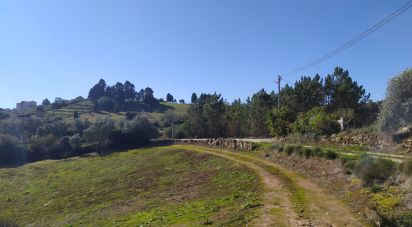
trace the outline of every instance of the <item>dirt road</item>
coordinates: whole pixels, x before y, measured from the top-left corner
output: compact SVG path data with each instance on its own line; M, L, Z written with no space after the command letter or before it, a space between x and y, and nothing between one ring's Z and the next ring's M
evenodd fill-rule
M173 145L173 147L219 156L246 166L254 171L261 179L265 186L264 203L262 207L262 215L249 224L252 226L365 226L364 222L360 216L351 212L348 206L341 201L334 197L325 193L320 187L301 176L278 165L246 153L234 152L218 149L189 145Z

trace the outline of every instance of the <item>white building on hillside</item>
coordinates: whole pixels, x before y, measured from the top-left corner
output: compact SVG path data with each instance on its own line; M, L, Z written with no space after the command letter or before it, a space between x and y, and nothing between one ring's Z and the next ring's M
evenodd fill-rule
M34 101L23 101L21 102L16 104L16 109L18 113L22 113L30 111L32 111L36 110L37 106L37 103Z

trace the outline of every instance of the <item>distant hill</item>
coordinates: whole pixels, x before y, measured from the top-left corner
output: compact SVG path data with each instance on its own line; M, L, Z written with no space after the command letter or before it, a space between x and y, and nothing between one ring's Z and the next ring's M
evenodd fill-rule
M176 128L175 131L181 130L182 124L187 117L187 112L190 105L188 104L181 104L173 103L161 102L159 107L155 109L142 108L137 111L129 111L132 113L137 115L135 116L143 116L148 118L150 122L154 123L161 133L163 137L170 137L170 132L171 128L170 124L171 120L172 108L173 108L174 115ZM51 116L59 117L67 121L72 121L73 119L74 112L79 112L79 118L85 120L90 120L88 121L93 122L98 118L108 117L112 119L117 121L121 121L126 119L126 112L113 113L105 111L93 112L93 104L90 100L85 100L77 103L71 104L61 108L47 110L46 113Z

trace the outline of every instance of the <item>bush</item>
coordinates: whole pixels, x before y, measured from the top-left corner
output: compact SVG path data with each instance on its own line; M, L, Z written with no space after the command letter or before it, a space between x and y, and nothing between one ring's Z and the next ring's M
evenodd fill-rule
M68 157L72 155L73 155L72 148L72 147L70 144L70 140L69 136L64 136L56 141L56 143L51 147L49 153L50 151L49 157L53 159L67 158Z
M88 128L88 129L84 131L84 137L87 143L99 143L102 145L104 145L103 148L107 145L107 142L109 138L110 133L115 130L115 126L113 120L109 118L100 118Z
M299 155L303 155L303 146L301 145L297 145L295 148L295 152Z
M317 135L328 135L339 132L339 125L335 119L333 119L332 115L327 113L324 108L317 107L305 113L301 113L297 118L295 122L291 125L293 132L303 134L313 133Z
M0 134L0 166L8 165L17 164L24 162L24 153L22 147L20 146L15 138L9 135L4 134Z
M30 145L30 151L31 149L30 155L30 159L33 160L39 160L45 158L49 158L52 147L57 141L57 140L55 136L51 134L46 134L48 135L35 136L37 137L32 138Z
M104 110L110 112L112 112L115 106L115 102L112 98L106 97L102 97L98 99L97 104L99 109Z
M352 174L352 173L355 168L357 157L358 156L346 156L344 155L340 157L341 162L344 168L346 174Z
M407 211L402 214L397 218L396 222L396 226L403 227L408 227L412 226L412 211L408 210L410 211Z
M69 142L73 150L77 151L81 148L82 140L81 136L78 133L70 137L69 138Z
M279 112L277 109L274 109L268 114L266 124L272 136L282 136L286 135L291 131L290 126L292 122L296 119L296 113L289 108L287 107L282 107Z
M284 150L284 146L283 145L279 145L278 152L283 152Z
M362 180L365 186L371 186L375 184L379 184L383 183L391 176L396 172L396 165L393 161L386 159L381 158L375 159L367 155L363 155L356 165L355 172Z
M404 127L412 123L412 69L408 69L399 75L391 79L388 84L386 95L386 97L381 106L378 118L378 129L385 131L394 131L401 127Z
M337 158L338 154L335 152L331 150L327 150L324 155L325 155L326 158L331 160L335 160Z
M60 119L56 118L48 118L44 121L48 122L42 126L37 128L36 133L37 135L44 136L49 134L53 134L54 136L59 137L65 136L69 134L69 125L64 121Z
M6 220L0 219L0 227L18 227L18 223L17 225L14 221L8 220Z
M309 158L312 154L312 149L307 147L305 149L304 147L303 153L306 158Z
M185 133L182 131L178 131L176 135L177 140L178 139L181 139L186 137Z
M144 133L149 139L158 138L159 134L158 130L151 124L147 118L143 117L136 117L131 121L125 121L124 124L124 131L128 133L131 133L132 135L136 133Z
M319 147L315 147L312 152L313 156L322 157L324 156L324 154L321 148Z
M127 120L131 120L135 118L137 114L136 112L131 111L127 111L126 114L126 118Z
M289 155L290 155L294 152L295 148L293 145L286 145L285 148L286 153Z
M408 159L406 160L401 164L400 168L402 172L409 176L411 176L412 174L412 159Z

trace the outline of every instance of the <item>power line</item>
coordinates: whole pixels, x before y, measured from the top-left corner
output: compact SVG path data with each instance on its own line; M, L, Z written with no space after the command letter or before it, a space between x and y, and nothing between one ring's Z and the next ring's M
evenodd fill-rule
M377 30L386 24L391 21L411 7L412 7L412 0L411 0L395 11L394 12L377 23L364 32L339 47L331 52L312 62L301 67L295 69L287 73L280 75L280 80L282 80L289 84L293 84L283 78L291 75L301 72L314 66L338 54L363 39ZM212 105L216 104L220 102L220 100L212 103L207 103L198 106ZM263 84L262 88L274 82L272 81L268 81L267 83ZM246 92L241 95L242 97Z
M298 73L315 66L316 65L338 54L356 43L363 39L377 30L407 10L412 6L412 1L409 1L404 5L391 14L380 21L376 24L371 27L367 30L341 46L329 53L301 67L295 69L287 73L283 74L280 75L284 77L292 75Z

